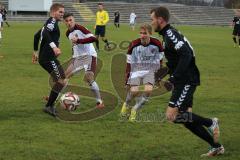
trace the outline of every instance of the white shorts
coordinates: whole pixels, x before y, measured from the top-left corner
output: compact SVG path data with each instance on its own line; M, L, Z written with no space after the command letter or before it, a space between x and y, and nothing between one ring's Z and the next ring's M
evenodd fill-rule
M81 56L74 58L71 59L70 63L67 68L66 70L66 74L72 73L70 74L75 74L79 72L83 69L86 71L84 72L93 72L95 74L96 71L97 59L96 57L88 55L84 55L86 56Z
M128 84L132 86L138 86L148 84L154 85L155 81L154 74L154 72L150 71L140 71L132 73L131 73L127 83Z

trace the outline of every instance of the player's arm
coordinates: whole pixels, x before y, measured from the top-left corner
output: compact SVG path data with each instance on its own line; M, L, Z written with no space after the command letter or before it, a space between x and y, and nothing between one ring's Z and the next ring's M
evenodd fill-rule
M95 36L86 28L82 26L79 25L78 27L77 25L77 29L81 31L85 36L85 38L80 39L76 36L71 39L72 41L72 43L77 44L86 44L95 42L97 40Z
M107 11L105 13L105 18L103 22L104 26L105 25L109 22L109 15Z
M191 45L183 39L179 34L180 33L174 32L172 32L168 34L167 39L167 43L170 43L168 44L173 45L179 56L179 61L175 70L171 76L169 80L169 81L173 83L185 72L189 65L191 61L193 56L192 53L193 52L191 48L189 46Z
M38 30L39 31L35 33L34 36L34 50L32 56L32 63L36 63L38 60L38 47L41 35L41 30L42 29Z
M50 32L54 31L55 27L55 23L51 22L50 22L46 24L43 29L42 34L43 39L45 39L49 45L53 50L56 56L60 55L61 51L60 50L56 45L52 39L51 34L50 36Z

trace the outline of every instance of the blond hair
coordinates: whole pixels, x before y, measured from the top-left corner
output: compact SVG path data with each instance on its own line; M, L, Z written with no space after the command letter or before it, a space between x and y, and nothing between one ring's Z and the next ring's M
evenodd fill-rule
M143 23L140 27L140 29L144 29L146 31L150 34L152 34L152 26L151 25L147 23Z

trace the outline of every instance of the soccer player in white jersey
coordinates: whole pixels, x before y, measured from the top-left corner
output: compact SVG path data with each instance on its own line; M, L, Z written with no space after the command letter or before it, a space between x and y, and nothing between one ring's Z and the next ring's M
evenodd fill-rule
M129 117L129 121L136 122L137 111L143 106L145 102L147 102L152 91L155 80L154 73L160 68L162 61L164 55L163 50L161 43L158 39L151 37L152 29L151 25L147 24L140 25L140 38L137 39L131 42L127 54L127 62L125 78L125 84L129 90L127 94L126 100L123 105L121 111L120 116L125 117ZM144 85L144 92L140 95L139 89L140 85ZM136 104L132 107L130 107L130 102L136 97Z
M68 29L66 33L67 38L72 42L72 49L73 53L71 62L65 72L67 78L69 78L75 74L76 73L83 69L85 70L85 75L84 79L89 85L91 89L94 93L97 101L96 106L98 108L103 108L104 106L100 93L98 84L95 81L95 75L97 60L97 53L93 45L93 43L97 40L95 36L87 29L84 27L80 25L75 23L74 15L70 13L66 13L63 18L66 25Z
M137 17L135 13L134 12L133 10L130 15L130 20L129 18L130 22L130 27L131 25L133 32L135 29L136 17Z
M1 11L0 14L0 44L2 40L2 33L1 33L3 29L2 23L3 21L3 15Z

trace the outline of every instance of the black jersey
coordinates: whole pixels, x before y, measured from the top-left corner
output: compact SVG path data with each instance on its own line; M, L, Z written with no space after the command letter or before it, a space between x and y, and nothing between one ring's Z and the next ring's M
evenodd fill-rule
M195 57L193 49L187 39L179 32L174 28L168 24L168 25L163 28L160 32L160 33L163 37L164 44L163 42L164 53L167 60L167 66L169 67L171 78L172 79L174 84L180 84L199 85L200 83L200 74L198 69L195 63Z
M234 17L233 20L234 25L234 29L240 29L240 17Z
M58 24L58 21L51 17L46 21L46 22L43 27L43 28L38 31L34 36L34 50L37 51L38 49L38 44L40 39L41 41L39 55L39 62L43 62L50 61L56 58L56 57L51 46L57 45L55 46L58 47L59 45L60 32Z
M118 12L116 12L114 13L115 21L119 21L120 17L120 13Z

